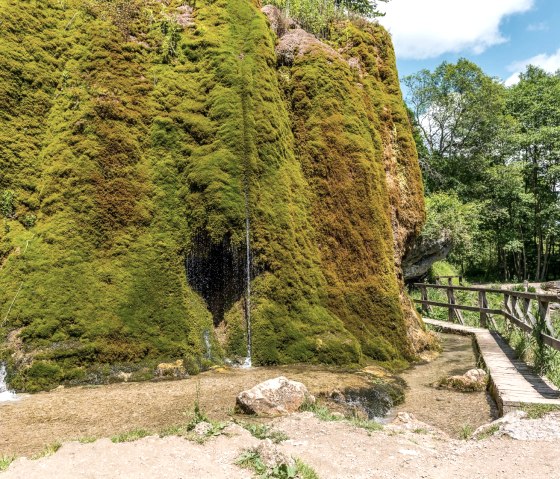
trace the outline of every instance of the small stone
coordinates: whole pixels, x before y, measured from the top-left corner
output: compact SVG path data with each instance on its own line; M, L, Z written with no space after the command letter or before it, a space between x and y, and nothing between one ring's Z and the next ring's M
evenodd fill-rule
M415 450L401 449L399 451L400 454L412 456L418 456L420 455L418 451Z
M159 377L169 377L180 378L187 377L188 375L184 366L183 360L177 360L172 363L161 363L157 366L156 371L156 375Z
M270 439L266 439L258 446L257 451L264 465L269 469L273 469L277 467L282 465L286 465L289 467L294 467L295 463L294 459L288 456L281 452L277 446Z
M208 435L212 431L213 427L210 423L206 422L202 422L198 423L193 430L195 434L201 437L204 437Z

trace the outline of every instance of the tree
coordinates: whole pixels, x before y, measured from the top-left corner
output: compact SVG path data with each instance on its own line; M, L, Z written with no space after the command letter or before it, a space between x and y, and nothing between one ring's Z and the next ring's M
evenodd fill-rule
M498 136L503 129L504 118L505 89L500 83L484 74L478 66L465 59L461 59L455 64L444 62L432 72L423 70L402 80L408 89L407 101L421 136L424 149L424 156L420 158L424 172L427 191L456 190L463 199L474 198L480 193L476 189L482 178L476 173L481 173L496 154L495 143Z
M404 79L408 92L407 100L410 108L428 193L435 199L438 192L455 195L462 205L479 204L480 220L469 236L469 242L456 244L450 256L471 272L490 278L511 280L515 278L522 280L530 278L540 281L560 273L560 73L552 74L530 65L516 86L508 88L484 74L478 66L462 58L455 64L443 63L432 72L425 70ZM446 222L464 223L456 205L443 216L440 210L430 214L443 223L438 227L446 229ZM428 200L428 208L434 208L439 203ZM455 203L446 202L447 208Z
M538 280L544 279L547 275L553 250L557 245L560 231L560 211L559 198L560 176L560 72L549 74L537 67L529 66L521 76L519 83L511 88L507 101L508 110L518 123L519 130L514 139L517 148L515 159L523 165L525 190L534 196L532 241L535 251L534 277Z

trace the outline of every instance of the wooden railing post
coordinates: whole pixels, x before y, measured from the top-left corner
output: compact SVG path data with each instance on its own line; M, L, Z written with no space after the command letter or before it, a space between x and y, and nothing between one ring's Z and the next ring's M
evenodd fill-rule
M456 319L460 324L464 324L464 320L460 311L453 306L456 305L456 301L453 288L451 285L447 288L448 306L448 318L450 322L455 322Z
M543 301L539 298L538 304L537 322L532 332L536 342L537 348L534 361L535 367L541 374L546 372L546 347L544 340L543 333L547 334L551 334L550 327L552 326L550 323L550 313L548 301Z
M431 311L431 307L424 302L429 300L428 299L428 295L427 288L426 286L419 286L419 290L420 288L422 302L421 307L423 313L427 314Z
M478 307L481 308L480 311L480 322L482 327L487 328L488 328L488 317L487 312L482 310L484 309L488 309L488 303L485 291L479 291L478 294Z

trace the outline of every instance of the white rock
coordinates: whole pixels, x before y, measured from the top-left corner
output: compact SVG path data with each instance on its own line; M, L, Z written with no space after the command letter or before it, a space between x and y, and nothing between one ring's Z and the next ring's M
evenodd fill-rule
M294 381L289 380L282 376L265 381L248 390L241 392L237 397L237 405L241 411L250 414L275 416L292 413L298 410L305 402L314 403L316 399L309 392L304 384Z

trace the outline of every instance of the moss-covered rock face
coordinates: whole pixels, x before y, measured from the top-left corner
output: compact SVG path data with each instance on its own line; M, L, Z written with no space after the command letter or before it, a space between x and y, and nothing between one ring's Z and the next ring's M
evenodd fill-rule
M357 364L367 356L378 359L406 358L413 354L398 276L401 251L423 219L422 192L414 148L399 92L390 42L380 27L343 25L331 48L317 48L297 57L292 66L278 68L275 50L276 37L255 1L198 0L194 9L180 1L134 0L0 1L0 345L0 356L8 361L11 386L21 390L45 390L60 383L101 382L120 377L147 378L160 362L183 360L186 370L200 370L225 358L247 354L245 318L246 224L250 223L253 361L259 365L300 361ZM359 69L349 58L359 58Z

